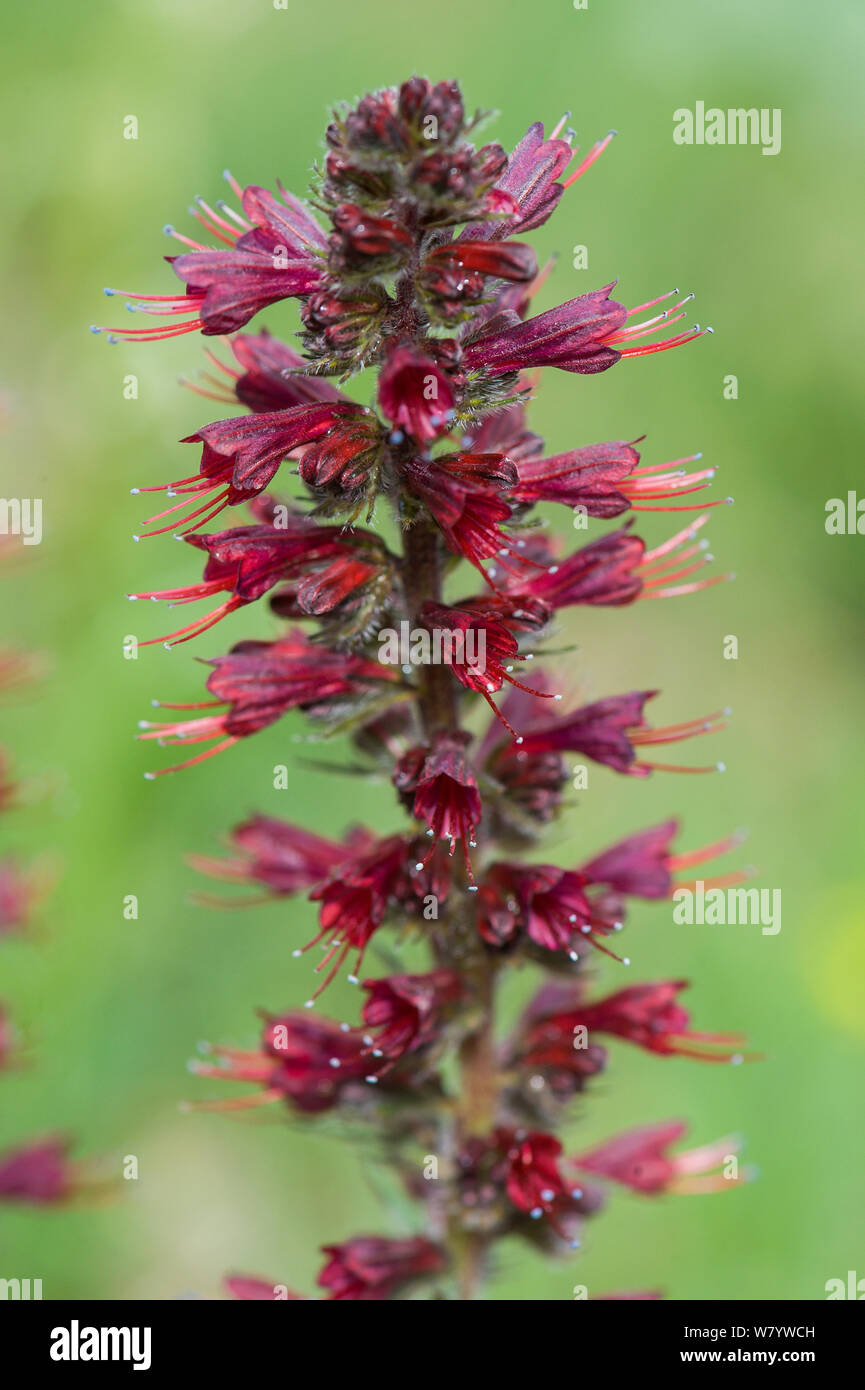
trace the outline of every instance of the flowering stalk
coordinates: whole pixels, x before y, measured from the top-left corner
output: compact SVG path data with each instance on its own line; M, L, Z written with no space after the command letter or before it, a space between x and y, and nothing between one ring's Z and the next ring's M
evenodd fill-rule
M194 1071L254 1089L197 1103L202 1110L281 1104L305 1116L335 1109L376 1129L386 1158L423 1211L416 1232L329 1245L318 1283L329 1299L386 1299L419 1289L469 1300L483 1295L493 1242L514 1233L553 1251L578 1247L580 1228L603 1204L599 1178L647 1192L720 1187L730 1142L669 1156L681 1125L639 1130L569 1159L555 1134L570 1101L607 1062L599 1036L618 1036L660 1055L742 1061L738 1036L692 1032L674 980L618 990L604 1000L587 998L586 959L596 951L627 965L611 946L634 899L662 900L682 884L672 876L736 847L736 837L680 854L675 821L629 836L585 864L563 868L522 858L562 806L571 775L564 754L577 753L624 775L711 772L722 765L657 762L653 748L717 732L726 711L655 726L644 711L657 692L635 690L563 712L562 695L531 662L566 606L619 606L693 592L728 576L705 576L704 509L694 499L712 480L697 456L645 464L634 442L613 441L551 456L526 423L525 409L542 367L589 375L711 332L683 326L686 298L673 290L631 310L611 298L612 284L537 314L530 303L546 276L522 236L541 225L610 141L606 136L578 163L570 135L534 124L509 156L499 145L474 146L457 84L414 78L334 113L311 207L289 194L230 183L240 207L197 201L207 243L167 229L186 249L171 264L183 293L127 296L148 326L107 331L143 341L196 331L225 338L236 365L209 351L210 369L194 391L250 412L202 426L184 442L201 452L197 471L161 487L169 502L148 519L143 537L174 531L207 557L200 584L134 595L181 605L207 600L207 614L159 638L170 645L196 638L228 613L268 595L273 614L293 625L272 641L244 641L209 662L208 697L141 726L141 738L191 751L159 774L204 761L299 708L321 732L348 732L365 767L388 773L413 828L383 837L358 827L331 841L290 823L256 815L233 830L231 857L193 861L206 873L275 898L306 891L320 912L314 945L322 949L309 1008L344 965L366 995L357 1024L333 1022L303 1010L265 1015L258 1049L213 1048ZM557 502L602 521L648 510L674 513L672 535L649 550L631 518L567 556L532 513L536 502ZM372 938L390 926L427 944L428 969L368 979L363 962ZM500 972L528 962L548 976L511 1037L501 1037L496 1002ZM301 351L244 328L257 311L288 297L300 302ZM283 1286L237 1275L227 1285L235 1298L298 1297ZM353 401L341 388L357 371L376 371L375 403ZM293 470L307 491L306 507L269 490ZM211 533L204 525L245 503L253 518ZM403 541L392 550L373 523L389 508ZM395 661L385 654L397 629L412 643Z

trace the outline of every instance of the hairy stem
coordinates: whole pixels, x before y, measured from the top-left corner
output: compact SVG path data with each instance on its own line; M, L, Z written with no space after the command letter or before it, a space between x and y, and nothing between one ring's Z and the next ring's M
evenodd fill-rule
M473 1000L474 1026L461 1044L459 1055L460 1091L447 1138L448 1152L442 1156L448 1169L454 1164L467 1139L486 1134L495 1123L498 1097L498 1081L494 1036L496 962L484 948L469 920L470 901L464 878L461 904L434 939L434 948L438 965L459 969L467 978ZM403 588L412 625L425 601L441 602L444 549L438 528L430 520L419 520L406 533L403 561ZM417 667L419 711L425 737L443 730L455 732L460 728L454 678L447 666L430 664ZM485 1277L488 1236L464 1231L458 1212L450 1216L448 1237L462 1300L476 1299Z

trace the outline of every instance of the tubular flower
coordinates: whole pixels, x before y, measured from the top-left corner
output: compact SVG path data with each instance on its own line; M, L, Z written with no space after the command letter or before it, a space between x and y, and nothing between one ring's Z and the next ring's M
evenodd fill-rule
M536 1014L519 1043L520 1062L525 1066L553 1063L567 1067L570 1055L588 1051L587 1039L598 1032L621 1038L659 1055L688 1057L709 1062L742 1062L744 1058L741 1048L744 1041L742 1034L695 1032L689 1029L690 1015L677 1001L677 995L689 986L686 981L663 981L632 986L590 1003L572 999L570 1008L560 1009L557 1002L546 1015Z
M643 708L647 700L654 698L658 692L648 691L611 697L580 708L557 721L524 734L519 745L507 750L509 756L519 759L554 752L577 752L618 772L644 777L654 770L693 772L723 770L723 763L697 768L682 768L638 760L637 749L681 741L698 735L717 732L726 727L720 720L727 711L654 730L643 717Z
M709 469L698 455L645 464L638 439L587 445L573 438L551 455L526 416L546 366L589 377L627 358L651 355L711 332L683 323L690 297L673 290L629 311L607 285L537 313L537 292L555 273L526 241L609 145L613 131L580 155L564 118L549 133L536 121L512 151L472 143L476 124L456 82L414 76L333 110L309 206L291 194L231 184L240 205L196 203L210 246L184 237L172 268L185 287L167 298L128 296L154 327L128 331L138 341L198 331L229 336L190 388L227 410L186 439L202 450L198 471L161 489L169 498L143 534L177 531L205 557L201 581L131 595L181 605L204 600L203 615L160 641L183 642L263 598L275 631L209 660L205 696L141 726L144 741L187 747L189 767L298 711L310 721L309 742L340 734L351 749L348 766L306 758L353 778L340 793L355 802L365 773L397 794L403 827L353 828L338 840L270 815L252 815L232 830L224 857L193 856L194 868L248 892L217 907L306 895L319 914L312 940L292 953L314 961L315 988L304 1009L265 1014L261 1041L251 1050L215 1046L192 1070L248 1088L188 1108L241 1110L259 1106L375 1127L379 1149L436 1239L369 1236L328 1247L318 1283L328 1302L423 1296L477 1299L494 1261L495 1241L512 1235L560 1255L605 1200L600 1185L572 1187L556 1129L592 1077L613 1069L596 1037L620 1037L653 1054L736 1061L740 1035L693 1032L675 979L591 997L585 987L588 946L622 964L609 945L640 900L668 900L699 866L741 843L738 835L680 854L673 818L563 868L532 845L569 799L574 754L635 778L666 769L653 748L723 729L727 711L656 727L645 716L653 691L638 689L569 708L539 663L560 609L615 606L698 591L731 576L706 572ZM577 1159L584 1172L653 1190L715 1184L716 1149L666 1158L676 1127L629 1136ZM659 542L633 533L633 516L568 554L534 509L552 501L602 523L630 512L694 512L683 528ZM499 979L527 962L546 979L506 1041L498 1042ZM348 1022L320 1019L307 1011L345 965L364 992ZM297 301L296 347L249 323L257 312L287 297ZM225 1286L238 1300L299 1299L285 1287L237 1274ZM479 593L455 600L464 563L484 576ZM239 526L207 530L226 506L249 506ZM372 941L387 973L361 980L365 953ZM736 869L710 881L718 886L742 880ZM484 701L496 719L476 732Z
M632 326L627 326L628 318L671 297L667 294L629 311L610 298L611 284L602 289L580 296L524 322L485 331L464 345L464 361L469 368L481 368L492 374L553 365L571 373L592 374L606 370L624 357L645 355L683 344L713 330L696 328L646 345L640 339L685 316L679 311L671 320L666 312Z
M444 969L420 975L406 975L363 981L363 987L369 995L363 1009L363 1023L373 1036L368 1044L373 1058L383 1057L391 1063L436 1041L439 1035L443 1016L448 1007L459 1001L465 993L465 985L460 975L455 971Z
M258 1278L245 1275L228 1275L223 1281L226 1292L234 1299L242 1301L291 1301L302 1300L303 1296L290 1291L284 1286Z
M390 1298L406 1284L443 1272L448 1260L439 1246L421 1236L400 1240L377 1237L356 1237L342 1244L322 1247L329 1260L318 1276L316 1284L329 1291L330 1300L345 1301L379 1301Z
M369 838L365 832L354 832L343 842L330 841L292 823L257 814L231 831L231 844L238 852L236 857L222 860L198 856L189 857L193 867L216 878L239 882L261 884L270 896L290 895L321 883L357 852L358 844L367 845Z
M404 432L420 442L430 441L448 430L456 398L450 378L434 358L412 348L396 346L383 365L379 378L378 399L381 410L396 431Z
M208 425L182 441L203 443L200 473L160 487L132 490L136 492L165 491L168 497L182 495L184 500L148 518L147 524L164 519L205 498L201 505L154 530L142 533L145 538L186 526L191 530L212 520L227 506L253 501L270 485L282 460L294 451L326 434L338 419L360 413L362 408L350 403L315 401L281 410L257 413Z
M665 1151L687 1133L687 1125L680 1122L670 1122L629 1131L574 1159L573 1166L578 1170L616 1182L644 1195L664 1193L693 1194L720 1191L747 1181L748 1174L739 1172L738 1157L742 1142L733 1136L669 1157ZM722 1165L731 1171L713 1172Z
M150 639L142 645L160 641L169 646L195 638L238 608L255 601L281 582L297 580L296 598L300 615L326 613L385 572L379 539L369 533L344 533L339 527L318 527L304 516L286 515L280 528L270 525L239 527L216 533L185 534L184 541L204 551L207 557L201 584L172 589L128 595L132 599L164 600L173 605L193 602L225 592L230 596L212 612L167 637Z
M171 260L173 270L186 286L186 294L151 296L107 288L106 295L125 297L132 310L175 320L178 315L193 314L192 319L134 329L94 329L108 332L110 338L122 337L148 341L200 330L205 335L219 335L241 328L261 309L287 298L306 295L316 289L322 279L321 255L327 243L323 232L301 201L281 190L282 202L263 188L251 186L242 191L229 174L226 178L241 201L243 217L219 202L217 212L201 199L195 214L208 233L227 246L227 250L209 248L176 232L170 225L165 232L193 249Z
M743 832L736 832L725 839L692 851L676 854L671 853L672 841L678 831L678 821L672 820L625 838L584 865L581 870L593 884L602 884L618 895L656 900L671 896L675 889L690 887L688 882L674 882L672 876L677 870L695 867L724 854L742 844L745 838ZM749 874L747 870L735 872L705 881L706 886L719 887L738 882Z
M357 1032L343 1028L337 1023L301 1012L266 1017L261 1049L253 1051L207 1045L205 1052L215 1060L190 1063L190 1070L198 1076L252 1083L262 1088L252 1094L193 1103L186 1108L236 1112L284 1100L294 1111L307 1114L321 1113L342 1103L347 1104L363 1090L365 1081L377 1080L375 1063Z
M507 1195L514 1206L534 1219L546 1218L555 1228L557 1211L563 1207L569 1211L582 1196L582 1191L569 1185L559 1170L558 1160L562 1152L562 1144L553 1136L544 1133L500 1130L495 1137L505 1154L508 1165L505 1183ZM578 1246L579 1241L571 1241L574 1247Z
M310 899L321 903L319 915L320 931L305 949L324 941L327 945L326 954L316 968L317 973L335 961L324 981L315 992L313 999L331 982L351 950L357 951L354 974L348 978L356 984L367 944L384 919L393 899L401 892L408 867L405 839L394 836L376 842L368 852L362 854L310 894Z
M82 1163L73 1161L68 1157L71 1142L64 1137L49 1137L0 1154L0 1201L48 1205L66 1203L99 1183Z
M424 868L434 852L437 840L444 839L449 842L450 854L454 854L457 843L462 845L469 882L474 883L467 849L475 844L475 832L481 818L482 806L475 776L466 754L466 738L440 734L430 747L421 747L408 751L397 764L393 780L398 792L411 799L412 815L426 823L433 845L417 869Z
M310 709L337 698L359 693L371 683L387 680L387 669L352 653L328 652L314 646L300 631L276 642L245 641L236 645L228 655L207 662L215 669L207 681L207 689L215 698L211 701L191 705L163 704L161 708L194 710L229 705L228 712L201 716L191 720L161 723L141 721L141 739L187 745L219 739L219 743L176 767L160 769L161 773L192 765L230 747L240 739L267 727L292 708Z
M592 446L549 457L530 456L520 461L518 483L511 493L514 499L526 505L541 501L557 502L582 511L588 516L609 519L620 515L627 510L680 512L729 503L729 498L710 503L681 504L681 499L703 489L710 484L716 470L709 468L688 471L687 466L701 461L700 454L649 467L639 467L640 455L632 445L618 442Z
M465 688L480 694L510 733L514 732L491 698L492 694L500 691L505 683L542 698L560 698L555 695L523 685L512 674L512 663L520 660L517 640L504 623L493 617L484 616L483 606L470 602L468 607L460 608L428 603L420 610L419 617L429 631L448 634L447 641L441 641L441 658Z

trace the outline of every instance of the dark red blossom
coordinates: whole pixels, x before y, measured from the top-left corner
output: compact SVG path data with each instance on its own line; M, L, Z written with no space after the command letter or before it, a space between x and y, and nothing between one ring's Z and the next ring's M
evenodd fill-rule
M257 814L231 831L230 844L238 852L234 858L218 859L198 855L190 856L189 862L201 872L227 881L262 884L273 896L289 895L314 887L371 841L372 837L365 831L352 831L344 841L332 841L290 822Z
M313 999L331 982L351 950L357 951L352 982L357 981L366 947L400 891L408 871L408 848L404 837L394 836L375 841L372 848L344 866L324 884L313 890L309 898L320 903L319 920L320 930L304 950L324 941L329 949L315 968L317 973L333 964L323 982L315 991Z
M468 849L475 844L475 833L481 818L482 806L474 772L468 759L466 748L468 737L462 734L439 733L429 747L421 746L408 751L397 763L393 780L397 790L410 800L413 815L426 823L433 844L419 868L424 867L433 853L438 839L448 840L452 856L457 843L461 843L470 883L473 883Z
M456 398L452 383L439 361L412 346L402 345L391 350L382 366L378 381L378 401L382 412L392 424L395 431L407 434L420 443L429 441L446 431L450 423Z
M532 280L537 272L537 261L532 248L519 243L457 241L436 248L427 254L421 267L419 279L423 291L433 300L438 311L448 317L460 314L466 305L477 303L483 295L488 277L521 284Z
M209 522L227 506L252 501L268 487L276 474L283 459L302 446L322 437L342 418L360 413L362 408L353 403L341 401L312 401L283 410L268 411L221 421L205 426L181 442L201 442L203 446L199 474L160 487L133 489L133 493L166 491L167 497L183 496L184 500L149 518L147 525L180 511L185 513L157 529L142 534L152 536L184 526L192 530ZM203 498L203 502L191 512L183 510Z
M362 1017L368 1034L367 1045L373 1059L383 1058L390 1065L410 1052L415 1052L433 1043L439 1035L445 1012L463 997L465 986L461 976L451 969L440 969L425 974L392 976L376 980L366 980L361 983L369 996L364 1006Z
M72 1161L68 1156L72 1141L62 1137L52 1136L0 1154L0 1201L31 1203L38 1205L52 1205L66 1202L98 1184L98 1180L86 1172L82 1164Z
M517 639L499 619L474 611L474 604L464 607L454 607L428 602L420 609L419 618L426 628L438 636L441 661L448 665L463 686L482 695L498 718L511 733L518 737L491 698L506 683L542 698L559 699L558 695L526 686L512 675L513 663L520 661Z
M734 1137L728 1137L696 1149L669 1156L666 1151L687 1133L687 1125L681 1122L669 1122L628 1131L575 1158L572 1163L579 1170L619 1183L645 1195L654 1195L664 1192L683 1193L702 1193L719 1191L741 1184L749 1175L739 1172L737 1156L742 1142ZM722 1165L725 1169L720 1172L711 1171ZM726 1171L732 1159L734 1164Z
M497 485L477 481L467 482L447 463L443 466L437 461L415 459L405 467L405 480L412 494L424 503L439 526L450 549L463 557L484 573L481 561L511 549L511 543L500 526L511 517L511 509Z
M364 415L352 418L328 432L324 437L304 450L300 460L299 473L304 482L312 489L352 494L365 487L379 459L383 442L383 434L379 421Z
M640 538L623 529L603 536L583 547L561 562L528 578L525 587L527 592L556 608L580 604L599 606L620 606L632 602L640 593L642 582L637 572L645 557L645 544Z
M161 708L196 710L228 705L229 710L184 721L162 722L141 721L141 739L188 745L220 739L218 744L174 767L158 770L166 772L193 765L233 745L237 740L267 727L293 708L311 709L343 696L355 696L392 675L385 666L349 652L332 651L315 644L297 630L276 642L248 641L238 643L227 655L208 661L214 669L207 682L207 689L215 698L211 701L188 705L162 703Z
M330 238L330 264L332 269L346 271L370 270L368 262L374 262L374 270L381 270L394 267L409 254L413 246L413 239L409 231L393 218L375 216L354 203L339 204L331 215L335 233Z
M607 698L582 707L549 724L535 727L523 737L520 746L513 745L508 751L509 757L517 759L551 752L577 752L618 772L644 777L654 770L693 772L712 771L723 768L723 764L714 764L704 767L680 767L637 760L637 749L676 742L703 734L717 732L727 726L720 720L726 711L654 730L643 716L644 703L658 694L653 691L641 691Z
M702 456L698 454L659 465L639 467L640 455L633 445L617 442L591 446L548 457L532 454L519 461L519 481L512 494L514 500L527 505L541 501L557 502L583 511L586 516L608 519L620 515L626 510L682 512L699 510L732 502L731 498L693 504L683 503L682 498L704 489L713 480L715 469L705 468L688 471L687 466L699 462Z
M582 1090L587 1080L601 1073L606 1065L606 1053L603 1047L587 1039L579 1046L569 1019L582 1002L583 982L578 978L562 984L552 982L543 986L526 1009L513 1035L506 1045L504 1055L508 1067L519 1070L529 1100L536 1101L541 1088L559 1102L566 1101ZM543 1088L537 1085L538 1078L543 1084Z
M318 527L304 516L285 510L284 526L263 525L239 527L216 533L194 533L185 535L186 542L204 551L208 557L200 584L180 588L128 595L133 599L165 600L173 604L185 604L226 592L230 596L212 612L168 636L150 639L148 643L160 641L170 646L197 637L235 609L257 600L279 582L305 576L313 580L311 591L305 588L299 602L301 612L323 613L376 573L376 565L362 562L363 538L360 533L344 533L338 526ZM326 565L328 569L325 597L320 576ZM377 536L368 537L378 549Z
M547 1015L537 1015L521 1040L520 1057L523 1065L531 1066L543 1058L567 1059L569 1054L589 1051L587 1039L599 1032L619 1037L658 1055L683 1056L711 1062L742 1062L742 1034L694 1032L689 1029L690 1015L677 1001L676 995L688 987L687 981L664 981L635 985L590 1003L572 999L568 1008L560 1009L556 1003ZM574 1040L579 1032L586 1041Z
M615 895L632 896L655 900L670 896L675 888L690 887L689 882L674 883L672 876L676 871L695 867L722 855L742 844L745 837L742 832L737 832L721 840L690 851L673 854L672 841L678 831L678 822L672 819L627 837L582 866L582 871L593 883L607 886ZM747 870L730 873L704 882L706 887L725 887L740 881L749 874Z
M573 373L590 374L606 370L624 357L643 355L679 345L699 336L709 329L681 332L670 338L644 345L640 339L682 316L682 312L669 320L667 312L632 327L625 326L629 317L666 299L666 295L629 311L609 298L613 282L600 290L587 293L523 322L516 321L503 327L495 322L465 344L464 359L467 366L481 368L492 374L551 365Z
M498 181L497 188L509 194L515 201L515 210L512 216L499 221L467 228L466 238L481 235L495 240L507 237L518 231L524 233L543 224L553 212L564 190L564 186L556 182L570 161L573 153L570 144L565 140L552 137L545 140L543 123L535 121L510 155L506 169Z
M469 226L463 234L468 238L482 235L488 239L498 239L537 228L546 222L555 209L565 189L579 178L603 152L616 132L611 132L596 143L576 168L563 183L556 182L565 171L575 152L569 140L558 138L564 119L546 139L542 122L534 122L509 156L506 169L497 182L497 190L513 199L513 212L497 221Z
M342 1244L322 1247L329 1259L317 1278L317 1285L329 1291L330 1300L347 1301L379 1301L389 1299L407 1284L419 1279L443 1272L447 1264L447 1259L442 1249L424 1237L397 1239L370 1236L354 1238Z
M231 338L232 352L243 370L234 383L234 393L241 404L258 413L274 412L318 401L346 402L346 398L328 379L308 373L308 363L293 349L273 336L265 329L259 334L237 334Z
M261 309L286 298L308 294L318 286L324 274L320 254L327 245L323 231L300 200L281 189L282 202L265 189L251 186L243 190L228 176L234 190L241 200L245 216L228 211L229 220L199 198L197 216L209 233L228 247L215 249L191 240L167 226L166 231L193 250L170 260L173 270L186 285L186 294L154 296L109 289L106 295L126 297L132 310L173 320L167 326L109 330L110 334L142 341L171 337L199 329L204 335L224 334L242 327ZM194 317L176 323L177 316L191 313Z
M502 1129L496 1132L496 1141L506 1157L508 1166L505 1181L507 1196L516 1208L534 1219L546 1218L556 1229L560 1210L570 1211L582 1195L581 1190L572 1186L561 1174L558 1163L562 1150L561 1142L550 1134ZM575 1248L580 1243L572 1239L571 1243Z
M207 1052L216 1060L190 1063L194 1075L255 1084L261 1088L250 1094L191 1103L187 1108L195 1110L238 1111L284 1101L298 1112L310 1114L325 1112L363 1090L368 1077L376 1080L377 1067L359 1033L330 1020L302 1012L265 1016L261 1047L252 1051L208 1045Z
M522 930L537 946L549 951L572 952L578 933L587 928L592 932L596 925L594 912L585 890L590 881L585 874L548 865L517 865L502 862L491 865L480 888L478 929L482 937L492 945L506 945Z
M229 1275L223 1281L226 1290L233 1299L244 1301L289 1301L302 1300L304 1296L288 1290L286 1286L262 1279L245 1275Z

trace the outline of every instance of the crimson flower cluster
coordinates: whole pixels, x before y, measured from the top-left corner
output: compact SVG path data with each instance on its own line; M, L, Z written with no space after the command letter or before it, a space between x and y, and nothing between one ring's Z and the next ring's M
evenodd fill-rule
M205 601L205 615L151 639L171 646L198 637L230 613L264 598L283 627L269 640L246 640L208 661L207 698L142 725L141 738L185 752L149 777L201 762L300 710L320 734L338 730L354 742L354 762L390 778L410 826L387 835L356 827L333 840L286 821L255 814L233 830L228 856L193 860L205 874L254 888L254 900L306 894L318 911L318 931L295 955L317 946L316 983L305 1008L263 1014L259 1045L249 1050L213 1046L194 1071L253 1089L196 1104L222 1110L277 1103L297 1117L333 1112L370 1127L422 1215L416 1234L356 1237L327 1248L318 1284L330 1300L479 1296L497 1239L513 1233L549 1251L571 1251L612 1183L648 1194L728 1187L732 1141L671 1153L686 1128L678 1122L633 1130L589 1151L566 1156L556 1133L574 1096L606 1067L609 1036L657 1054L728 1063L744 1059L739 1035L692 1031L679 980L644 983L593 998L584 966L594 951L627 965L612 947L636 902L666 899L694 868L737 847L737 836L682 852L675 820L626 836L588 861L566 867L525 858L572 788L571 754L632 778L670 769L654 749L719 731L726 710L664 724L648 717L658 691L630 690L571 708L533 660L567 607L612 607L695 592L728 576L706 576L708 504L694 504L714 473L696 456L645 462L637 441L602 442L551 455L526 422L526 406L544 367L587 376L685 343L711 330L683 324L687 299L674 290L628 309L607 285L537 313L531 306L547 275L524 236L543 224L608 144L608 135L578 161L571 133L534 124L510 154L497 144L476 145L458 84L413 77L334 113L311 201L228 179L237 203L195 201L205 241L166 229L184 248L169 264L183 287L172 294L125 296L145 326L95 331L142 342L195 332L226 343L194 390L235 409L187 436L199 462L171 482L134 491L165 494L167 505L149 517L141 538L173 532L205 556L200 583L130 595L180 605ZM545 979L508 1037L497 1027L496 990L503 971L523 963ZM426 947L428 968L368 978L364 959L373 937L396 928L394 951ZM580 519L619 522L569 554L533 509L556 502ZM401 629L449 637L442 661L382 660L382 634ZM309 1011L344 965L364 996L355 1025ZM299 305L298 347L246 327L259 311L288 298ZM299 1298L285 1286L239 1276L227 1282L235 1298ZM650 547L633 528L639 512L676 515L667 538ZM375 372L374 394L362 403L342 388L362 369ZM252 516L213 532L201 529L215 521L244 504ZM383 515L396 520L397 546L374 525ZM672 768L699 774L723 767L715 761ZM656 1291L595 1297L657 1297Z

